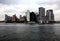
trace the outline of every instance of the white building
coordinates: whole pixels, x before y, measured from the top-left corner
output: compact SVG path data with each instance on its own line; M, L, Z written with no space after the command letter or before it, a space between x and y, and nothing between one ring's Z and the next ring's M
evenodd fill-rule
M30 19L30 12L31 11L27 10L26 15L27 20L29 23Z

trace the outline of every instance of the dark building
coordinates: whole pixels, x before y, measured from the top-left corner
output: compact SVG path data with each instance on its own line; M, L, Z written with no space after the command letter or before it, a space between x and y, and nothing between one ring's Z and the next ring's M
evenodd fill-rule
M37 17L35 13L34 12L30 12L30 21L34 21L37 22Z

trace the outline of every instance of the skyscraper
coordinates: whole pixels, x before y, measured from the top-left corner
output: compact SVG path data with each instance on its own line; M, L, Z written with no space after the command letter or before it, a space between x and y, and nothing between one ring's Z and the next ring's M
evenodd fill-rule
M39 14L41 17L45 16L45 8L41 7L39 9Z
M37 22L37 17L35 13L34 12L30 12L30 21Z
M30 20L30 11L28 9L26 13L26 18L29 23Z
M45 8L41 7L39 9L39 20L40 22L45 20Z
M46 16L48 21L54 21L54 17L53 10L47 10L46 12Z

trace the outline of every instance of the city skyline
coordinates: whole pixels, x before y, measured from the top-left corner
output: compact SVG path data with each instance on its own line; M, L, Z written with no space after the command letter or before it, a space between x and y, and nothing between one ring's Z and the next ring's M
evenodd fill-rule
M26 0L12 0L14 1L10 0L9 1L7 0L3 1L5 0L0 0L0 21L2 18L3 20L5 16L3 15L6 14L10 16L14 15L15 13L18 17L21 13L21 15L25 15L25 12L28 10L36 12L38 12L38 8L41 7L43 7L47 9L45 10L49 9L53 9L54 13L55 19L56 20L60 21L59 16L60 18L60 13L59 15L60 11L59 4L60 0L28 0L30 1ZM51 1L52 1L52 2L51 3Z
M16 15L16 14L12 16L7 16L9 15L5 14L5 20L3 20L7 23L55 23L56 22L54 18L54 14L52 9L46 10L46 16L45 13L45 8L43 7L39 7L38 11L39 9L39 12L37 13L33 12L29 12L31 11L29 10L26 11L24 16L20 15L18 19Z

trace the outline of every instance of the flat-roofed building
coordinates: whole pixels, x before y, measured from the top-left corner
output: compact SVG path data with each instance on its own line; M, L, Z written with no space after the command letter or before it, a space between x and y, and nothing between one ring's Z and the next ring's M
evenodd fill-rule
M53 10L51 9L46 11L46 16L48 21L54 21L54 17Z
M39 9L39 22L44 22L45 20L45 8L41 7Z
M28 9L26 13L26 18L29 23L30 20L30 11Z

